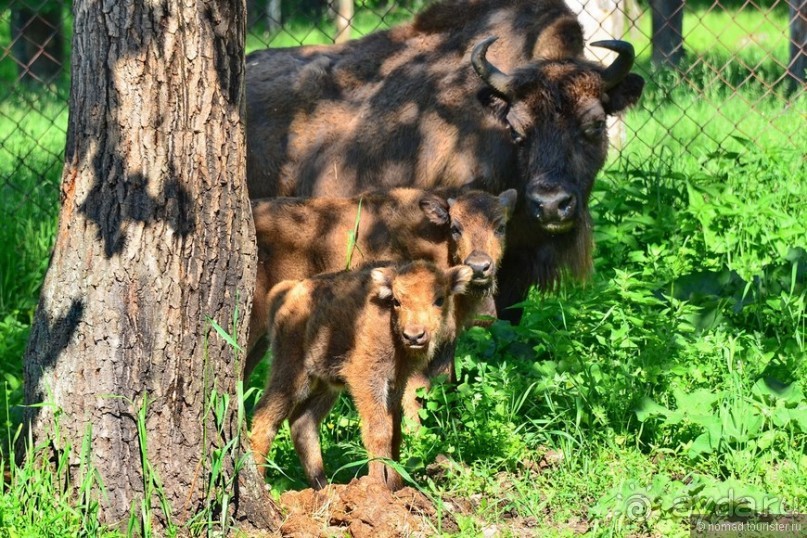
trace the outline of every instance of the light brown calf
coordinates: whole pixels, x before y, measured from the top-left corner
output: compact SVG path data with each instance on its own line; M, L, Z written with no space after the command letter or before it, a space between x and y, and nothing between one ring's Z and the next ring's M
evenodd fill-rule
M246 378L266 351L267 293L279 281L308 278L316 274L346 269L349 256L351 268L372 261L402 262L419 259L431 261L442 269L459 264L468 264L474 271L471 294L457 304L460 325L473 318L485 300L489 303L482 313L495 316L492 298L495 272L503 250L505 225L516 203L516 191L511 189L497 196L480 191L468 191L447 199L449 193L436 193L415 189L393 189L388 192L375 192L348 199L322 199L279 198L252 201L259 255L257 281L250 324L249 354L245 366ZM358 216L358 234L352 256L348 255L349 236L355 229Z
M392 265L321 275L301 281L283 281L273 288L268 297L268 320L273 359L270 379L254 413L251 437L252 449L259 465L265 462L278 429L285 419L289 419L293 442L311 486L318 489L327 484L319 440L319 427L343 388L347 388L355 403L361 422L362 439L370 457L398 459L401 440L401 402L407 379L414 372L423 370L447 336L454 294L462 294L473 277L472 268L457 266L444 271L429 262L417 261L398 267ZM394 490L402 485L401 476L378 461L371 461L368 473Z

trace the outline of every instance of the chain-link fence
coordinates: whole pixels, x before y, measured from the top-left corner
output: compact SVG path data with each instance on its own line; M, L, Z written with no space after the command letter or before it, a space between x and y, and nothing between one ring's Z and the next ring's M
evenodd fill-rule
M587 40L618 36L634 43L639 57L635 69L650 82L640 105L626 116L626 131L614 140L626 151L654 151L665 147L677 152L713 151L736 143L803 153L807 128L803 82L807 50L807 0L688 0L592 0L568 0L584 25ZM71 24L70 3L66 0L0 0L0 193L0 219L5 220L24 207L41 209L43 213L28 209L34 219L55 214L60 170L66 129ZM269 47L323 44L359 37L405 22L430 2L419 0L248 0L249 28L248 51Z

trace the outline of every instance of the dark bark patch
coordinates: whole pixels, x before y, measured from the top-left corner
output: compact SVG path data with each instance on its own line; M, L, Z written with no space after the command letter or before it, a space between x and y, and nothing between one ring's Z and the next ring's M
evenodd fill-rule
M47 326L43 327L44 333L41 340L48 343L42 354L43 359L40 363L43 368L47 368L55 363L59 355L68 345L78 325L81 321L83 317L85 306L83 301L74 298L70 307L66 314Z

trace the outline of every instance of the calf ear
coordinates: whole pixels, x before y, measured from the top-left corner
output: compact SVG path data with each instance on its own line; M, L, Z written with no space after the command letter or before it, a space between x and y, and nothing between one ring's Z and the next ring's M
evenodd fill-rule
M506 212L508 216L512 214L517 200L517 191L514 189L509 189L501 193L498 197L499 202Z
M645 82L643 78L639 75L634 73L629 73L622 82L607 92L608 99L603 102L604 109L606 114L613 115L635 104L641 96Z
M391 267L380 267L372 270L371 277L376 289L377 296L381 299L386 299L392 297L392 281L395 275L395 270Z
M429 221L437 225L446 225L449 221L448 206L445 200L433 194L425 194L419 202L419 205Z
M473 271L469 266L463 265L459 265L450 268L445 272L449 282L450 294L464 294L473 276Z

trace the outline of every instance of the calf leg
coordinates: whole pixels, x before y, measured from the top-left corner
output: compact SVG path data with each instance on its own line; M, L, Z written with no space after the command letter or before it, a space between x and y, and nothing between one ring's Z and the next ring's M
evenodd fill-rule
M282 423L291 413L295 402L303 390L307 380L303 372L299 370L302 360L302 353L292 345L276 347L274 361L267 386L254 411L251 434L251 444L255 460L259 467L265 464L272 443Z
M319 426L330 410L338 397L339 392L326 385L320 384L308 398L295 407L289 420L293 442L309 483L311 487L318 490L327 485L319 437Z
M363 442L370 458L378 458L397 459L399 455L401 439L401 405L402 395L401 391L395 391L387 394L388 388L379 392L367 384L349 385L349 390L353 396L361 421L361 429ZM403 484L401 476L391 468L379 461L371 461L369 465L369 477L386 484L389 489L394 491L401 488Z
M293 396L289 392L269 386L255 408L250 437L253 454L257 465L261 468L265 465L272 443L282 423L290 414L293 403Z

